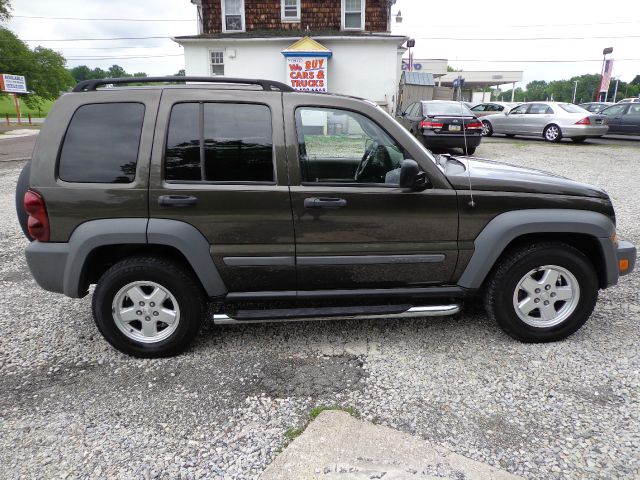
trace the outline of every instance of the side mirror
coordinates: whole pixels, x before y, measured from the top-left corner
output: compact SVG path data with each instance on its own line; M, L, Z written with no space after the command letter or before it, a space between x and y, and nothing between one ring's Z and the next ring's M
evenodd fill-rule
M400 179L400 187L404 189L415 190L420 190L426 188L429 184L425 172L422 172L418 164L415 160L407 159L401 162Z

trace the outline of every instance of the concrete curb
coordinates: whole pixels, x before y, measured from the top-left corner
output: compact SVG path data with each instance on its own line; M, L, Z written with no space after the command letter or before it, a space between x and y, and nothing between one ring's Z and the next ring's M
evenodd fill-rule
M304 433L289 445L260 476L259 480L367 480L384 478L384 480L433 480L445 478L458 478L466 480L522 480L522 478L505 471L465 457L411 435L382 426L358 420L342 411L324 411L308 426Z
M28 161L32 158L28 157L23 157L25 158L19 158L1 159L0 157L0 163L19 162L24 161Z

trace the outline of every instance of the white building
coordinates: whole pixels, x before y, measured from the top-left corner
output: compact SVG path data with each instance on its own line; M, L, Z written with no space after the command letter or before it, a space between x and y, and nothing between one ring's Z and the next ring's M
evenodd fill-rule
M324 85L327 92L363 97L379 103L392 111L396 101L401 71L401 59L407 37L388 34L390 7L395 0L328 0L324 1L276 0L260 2L256 0L191 0L198 5L198 15L201 23L199 35L174 38L184 47L186 75L193 76L223 75L230 77L270 79L290 84L297 89L303 89L300 82L292 82L290 64L297 61L303 68L308 58L324 58Z

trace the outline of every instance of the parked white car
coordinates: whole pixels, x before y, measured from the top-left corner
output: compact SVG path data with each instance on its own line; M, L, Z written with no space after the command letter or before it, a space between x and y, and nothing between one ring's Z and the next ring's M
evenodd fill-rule
M495 133L510 136L520 135L529 136L541 136L551 142L558 142L565 137L570 138L575 142L582 142L589 138L601 137L608 132L607 117L600 114L594 114L574 104L557 102L527 102L507 112L482 117L483 128L482 132L483 136L490 136Z
M626 98L619 101L616 103L640 103L640 97L637 97L633 98Z

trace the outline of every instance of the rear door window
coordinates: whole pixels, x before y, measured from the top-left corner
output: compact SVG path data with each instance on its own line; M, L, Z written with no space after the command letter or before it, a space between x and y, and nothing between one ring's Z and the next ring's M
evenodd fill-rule
M169 125L165 155L165 180L172 182L274 182L273 146L270 109L266 105L231 103L200 103L193 102L177 104L172 108Z
M140 103L106 103L83 105L77 109L72 118L66 133L61 150L58 166L58 175L61 180L68 182L93 183L132 183L135 178L138 154L145 110L145 106Z

